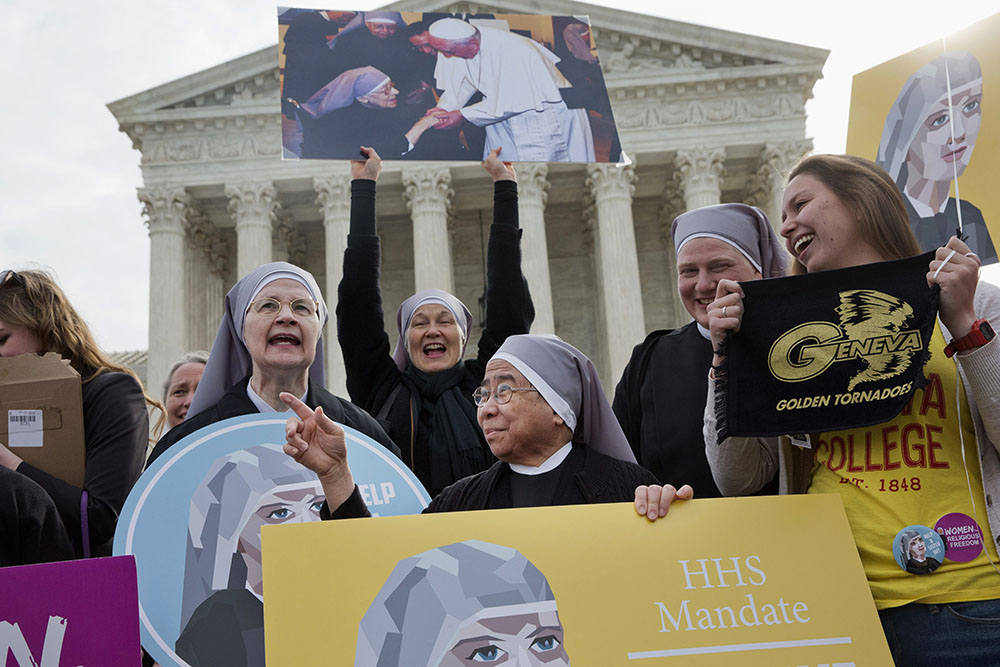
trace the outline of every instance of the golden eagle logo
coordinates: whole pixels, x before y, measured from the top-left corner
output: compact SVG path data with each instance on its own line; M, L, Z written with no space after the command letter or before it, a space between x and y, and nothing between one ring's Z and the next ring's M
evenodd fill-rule
M904 332L904 325L914 314L909 304L893 296L873 290L850 290L840 293L840 305L835 309L840 317L840 328L847 340L856 341L863 348L865 341L898 335ZM891 378L904 372L911 363L912 349L898 349L894 351L886 349L883 353L858 355L866 367L850 379L847 390L851 392L858 384Z

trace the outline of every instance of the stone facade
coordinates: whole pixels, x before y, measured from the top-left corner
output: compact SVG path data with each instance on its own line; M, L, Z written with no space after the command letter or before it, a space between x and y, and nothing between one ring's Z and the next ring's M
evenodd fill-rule
M823 50L563 0L514 0L492 5L404 0L387 7L402 11L434 10L590 16L624 150L632 165L518 164L524 264L538 313L533 332L554 332L592 356L610 392L633 348L650 330L681 325L689 318L677 300L670 221L683 210L720 202L743 201L760 206L776 221L784 171L812 147L805 135L805 107L828 54ZM151 239L151 293L147 386L158 387L173 361L188 349L210 348L221 314L224 294L238 277L263 262L279 259L295 262L316 275L333 313L348 223L349 168L345 163L281 160L277 49L270 47L108 105L141 155L143 184L138 192ZM483 254L492 208L492 182L477 164L386 163L379 185L378 229L383 241L383 295L390 328L397 305L417 288L438 287L452 290L476 315L483 290ZM330 389L346 395L343 364L330 323L327 339Z

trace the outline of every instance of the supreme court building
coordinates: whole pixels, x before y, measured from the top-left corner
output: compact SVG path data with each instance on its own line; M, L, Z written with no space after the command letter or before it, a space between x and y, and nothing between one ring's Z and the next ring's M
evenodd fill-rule
M482 6L438 0L404 0L385 7L392 10L589 15L622 143L631 165L517 164L523 264L537 312L532 333L555 333L593 358L609 396L633 349L652 330L679 326L690 319L677 298L670 225L675 215L692 208L735 200L759 206L777 222L784 173L812 147L805 135L805 106L829 53L825 50L565 0L507 0ZM343 364L332 321L349 223L349 164L327 160L282 161L278 53L276 45L109 104L111 110L140 153L143 182L137 191L151 239L149 341L146 387L159 388L172 362L189 349L210 349L222 315L224 295L239 277L265 262L286 259L314 273L332 313L326 336L329 389L346 397ZM383 250L382 288L389 336L395 341L394 316L400 302L415 291L435 286L455 293L477 316L472 342L479 337L479 300L484 291L483 259L492 213L492 181L478 164L386 162L379 181L377 211Z

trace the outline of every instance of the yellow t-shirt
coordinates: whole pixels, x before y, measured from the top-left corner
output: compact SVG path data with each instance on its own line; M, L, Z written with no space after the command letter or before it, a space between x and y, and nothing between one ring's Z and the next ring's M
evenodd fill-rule
M814 442L815 454L809 493L840 493L878 610L914 602L939 603L1000 598L1000 574L986 557L997 563L997 551L988 525L974 425L963 387L958 379L955 362L944 355L945 340L938 327L931 338L932 357L924 369L930 384L914 393L909 403L895 419L878 425L823 434ZM951 513L961 513L977 519L986 551L967 562L954 562L935 549L946 544L931 534L940 518ZM934 561L920 561L923 569L933 569L932 573L919 575L907 572L901 544L910 541L915 531L906 528L923 525L925 558L936 555L941 564L935 569ZM960 390L959 407L956 411L956 381ZM964 439L964 465L961 447Z

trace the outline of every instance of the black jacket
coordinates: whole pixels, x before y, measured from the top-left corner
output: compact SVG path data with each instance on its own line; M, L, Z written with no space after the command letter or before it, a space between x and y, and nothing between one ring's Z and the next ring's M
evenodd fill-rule
M621 461L584 447L575 447L584 457L582 469L574 475L575 491L581 493L587 504L625 502L634 501L635 488L640 485L659 484L654 475L637 464ZM464 478L448 487L432 501L422 513L481 510L489 508L492 495L498 484L505 475L512 474L508 465L502 462L497 462L484 472ZM320 516L324 519L356 518L371 516L356 486L354 492L337 510L332 512L325 504ZM552 505L568 504L560 496L576 495L569 489L563 489L563 494L557 493Z
M157 443L149 459L147 466L179 440L201 428L228 418L257 413L257 408L250 400L246 391L249 376L231 387L216 404L182 422L163 435ZM311 408L322 407L327 417L334 421L351 427L367 435L380 443L398 457L399 450L374 419L368 414L353 404L332 394L324 389L310 382L305 402Z

